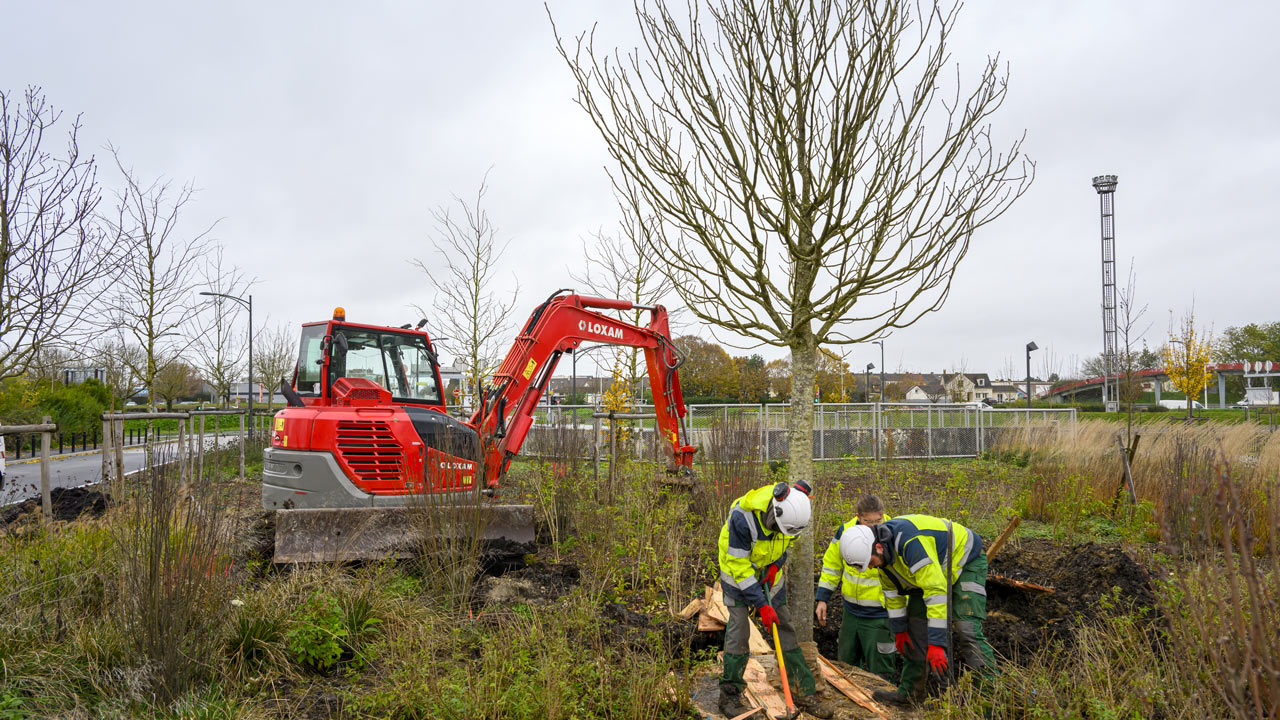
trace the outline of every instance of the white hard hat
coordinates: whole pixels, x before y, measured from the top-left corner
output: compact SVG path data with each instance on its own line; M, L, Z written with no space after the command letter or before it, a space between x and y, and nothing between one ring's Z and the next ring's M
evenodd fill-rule
M866 570L873 552L875 541L875 533L871 527L863 525L856 525L843 531L840 540L839 547L843 561L861 573Z
M772 505L775 523L782 534L791 537L795 537L807 527L811 518L811 504L808 495L802 491L792 491L788 487L785 492L776 491ZM779 498L779 493L784 496Z

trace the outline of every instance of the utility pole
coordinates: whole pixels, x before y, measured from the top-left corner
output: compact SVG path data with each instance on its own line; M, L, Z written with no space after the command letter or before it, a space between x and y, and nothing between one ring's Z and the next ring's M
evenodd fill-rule
M884 381L884 342L882 338L881 340L873 341L873 344L879 344L881 352L880 377L879 392L878 396L879 402L883 403L884 399L885 382Z
M1030 361L1032 351L1038 350L1038 345L1033 341L1027 343L1026 348L1026 368L1027 406L1028 410L1031 410L1032 398L1032 387Z

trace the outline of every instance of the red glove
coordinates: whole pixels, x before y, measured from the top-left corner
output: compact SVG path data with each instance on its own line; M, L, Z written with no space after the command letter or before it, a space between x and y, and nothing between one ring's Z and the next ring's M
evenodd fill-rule
M929 645L927 652L927 660L932 669L940 674L948 668L948 662L944 648L936 645Z
M772 606L768 605L763 605L760 610L760 616L766 630L772 630L772 625L779 620L776 612Z
M908 632L900 632L895 634L895 640L897 651L900 655L905 655L907 649L913 647L913 645Z
M764 580L766 585L772 587L779 569L778 565L776 563L768 566Z

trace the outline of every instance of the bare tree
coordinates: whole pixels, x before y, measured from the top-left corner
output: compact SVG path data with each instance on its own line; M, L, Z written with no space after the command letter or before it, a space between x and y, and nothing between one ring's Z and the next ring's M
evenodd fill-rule
M762 343L791 350L790 478L813 482L813 413L807 411L819 345L859 343L908 325L943 304L957 263L966 255L973 234L1002 214L1029 186L1034 166L1021 157L1021 138L1001 151L992 140L989 121L1004 100L1007 78L997 57L989 60L972 89L943 90L950 37L960 9L926 2L917 18L916 3L868 0L845 3L767 3L744 0L694 0L687 14L678 16L664 4L634 4L643 46L625 56L598 51L589 35L558 46L578 85L577 100L600 132L615 163L610 173L616 188L632 205L647 208L661 223L647 243L691 312L699 319ZM806 574L813 563L811 534L803 534L795 549L799 568ZM797 583L795 601L802 609L812 605L812 583ZM812 617L800 612L799 639L811 639Z
M1041 351L1041 377L1047 381L1053 382L1060 378L1062 373L1062 359L1056 352L1053 345L1050 344Z
M45 346L71 346L83 336L90 292L114 267L107 259L110 251L94 216L102 195L97 183L95 157L83 157L78 146L79 116L68 123L65 149L52 147L62 114L48 104L40 88L30 86L20 98L0 89L0 380L24 373Z
M145 183L123 165L115 148L110 148L124 181L114 213L107 221L117 242L129 249L121 263L120 274L111 291L103 298L113 326L124 340L135 344L142 350L131 369L148 390L149 406L155 410L156 377L169 363L176 362L188 344L186 329L197 307L195 296L201 263L213 246L209 236L213 227L186 236L180 229L180 214L195 193L190 184L175 189L169 181L159 179Z
M130 346L118 341L107 339L94 345L94 354L104 371L103 383L112 393L113 407L128 400L138 392L138 378L133 368L142 366L141 351L137 346Z
M292 325L281 324L274 327L260 330L256 338L255 355L256 371L263 383L268 389L268 410L272 409L275 394L282 379L289 380L295 367L298 355L298 343L297 334Z
M433 246L438 257L437 261L412 260L428 277L435 288L435 305L429 312L420 306L414 307L433 323L429 326L455 349L455 356L463 365L465 402L478 397L480 385L497 369L502 357L499 342L512 326L511 319L519 288L503 301L493 289L496 274L508 243L498 244L497 230L492 224L483 203L487 188L487 174L472 202L467 202L455 195L454 200L461 215L454 214L449 206L441 206L432 212L437 225Z
M1118 294L1119 314L1117 328L1121 345L1118 359L1121 376L1121 384L1119 398L1125 405L1127 417L1126 430L1126 447L1132 447L1133 439L1134 405L1142 394L1142 387L1137 375L1141 367L1142 351L1135 350L1135 342L1140 341L1150 327L1151 323L1139 329L1147 308L1146 303L1138 307L1136 297L1136 283L1134 267L1131 259L1127 285Z
M193 398L201 393L201 378L197 369L180 359L174 359L164 365L158 372L153 383L154 395L163 399L167 410L172 410L174 403L179 400Z
M631 211L624 211L624 219L620 224L620 234L613 235L600 231L593 234L592 239L583 241L583 255L587 261L581 273L569 272L570 276L597 296L628 300L637 305L659 305L675 288L646 250L650 242L646 237L655 223L652 218L641 218ZM640 349L618 347L614 352L614 361L634 397L643 392L642 380L648 373ZM635 325L640 325L646 310L634 309L630 311L616 311L620 318Z
M218 402L225 405L230 395L232 385L239 376L247 352L247 328L237 328L245 305L223 296L241 297L253 284L237 266L226 267L222 247L216 246L205 255L201 273L203 290L216 295L205 296L193 317L191 340L191 347L196 366L204 380L212 386Z

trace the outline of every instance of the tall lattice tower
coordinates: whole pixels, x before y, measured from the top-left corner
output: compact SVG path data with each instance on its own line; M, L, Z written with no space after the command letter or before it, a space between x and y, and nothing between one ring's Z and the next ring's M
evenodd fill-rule
M1118 407L1117 337L1117 305L1115 259L1114 216L1114 193L1117 183L1117 175L1101 175L1093 178L1092 184L1099 196L1101 205L1102 277L1102 313L1104 337L1103 359L1105 371L1102 389L1102 399L1107 410L1112 411L1114 405Z

